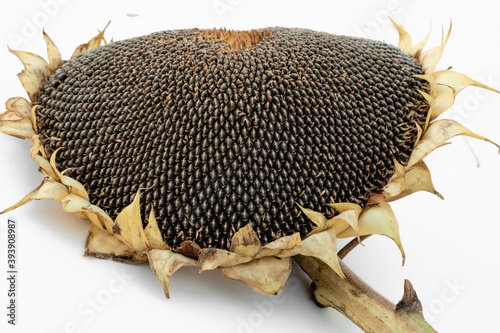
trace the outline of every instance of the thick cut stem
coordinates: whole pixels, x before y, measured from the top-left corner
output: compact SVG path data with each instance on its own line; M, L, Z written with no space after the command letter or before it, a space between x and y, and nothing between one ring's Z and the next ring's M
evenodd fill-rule
M313 281L315 300L319 306L330 307L334 308L343 314L364 331L375 333L392 333L397 332L412 333L437 332L423 319L422 306L410 282L405 280L403 299L396 305L376 292L358 277L345 265L340 261L341 267L347 279L342 278L321 261L315 258L302 256L294 256L295 260Z

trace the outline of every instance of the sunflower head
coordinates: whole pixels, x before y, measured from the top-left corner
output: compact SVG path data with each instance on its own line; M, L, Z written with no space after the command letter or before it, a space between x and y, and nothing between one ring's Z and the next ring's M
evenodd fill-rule
M456 94L469 85L497 91L452 70L435 70L448 40L451 28L438 46L424 50L428 37L414 46L408 33L395 24L400 36L399 49L380 42L314 32L309 30L276 28L241 32L226 30L188 30L163 32L105 45L104 30L88 42L77 47L70 60L63 61L57 47L44 32L49 61L24 51L12 51L25 66L19 77L30 99L18 97L7 100L7 112L0 115L0 131L32 142L31 156L46 176L41 185L4 212L33 200L52 199L61 203L64 210L90 222L85 255L133 263L148 262L169 296L168 287L172 273L184 266L197 266L202 271L218 268L227 278L239 280L261 294L275 295L281 292L291 270L291 257L298 255L317 258L343 278L344 274L337 255L337 239L376 234L392 238L405 258L397 221L388 203L423 189L442 198L435 189L423 158L454 136L465 135L491 142L451 120L435 120L453 104Z

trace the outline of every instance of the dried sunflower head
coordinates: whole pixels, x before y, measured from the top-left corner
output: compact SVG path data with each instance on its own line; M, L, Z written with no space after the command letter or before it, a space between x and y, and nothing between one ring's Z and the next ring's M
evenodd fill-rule
M290 258L297 254L319 258L342 277L335 239L380 233L394 239L405 259L396 219L388 203L422 189L437 194L423 158L455 135L465 135L489 141L451 120L434 120L452 105L456 94L470 84L493 90L452 70L434 71L449 37L449 30L439 46L423 51L427 38L413 47L410 36L396 24L400 37L399 48L378 41L327 34L303 29L272 28L240 32L222 29L166 31L104 45L104 30L87 43L79 46L69 61L62 61L59 50L45 33L49 61L28 52L12 51L26 67L19 77L31 100L17 97L7 101L7 112L0 116L0 129L5 133L32 141L31 155L46 177L41 185L8 210L33 200L50 198L60 202L65 210L92 222L86 244L86 255L135 263L148 261L167 294L170 276L182 266L198 266L200 271L218 268L227 277L241 281L261 294L274 295L281 291L290 271Z

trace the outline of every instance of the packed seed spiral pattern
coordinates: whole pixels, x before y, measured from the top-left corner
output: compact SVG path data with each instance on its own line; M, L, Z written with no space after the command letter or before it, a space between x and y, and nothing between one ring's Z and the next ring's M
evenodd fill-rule
M227 248L235 231L250 223L264 244L293 233L307 234L314 227L296 204L332 215L325 202L352 202L364 205L367 199L385 185L393 173L395 161L406 164L417 136L416 124L423 125L428 106L418 90L428 90L427 85L412 75L422 74L420 65L397 48L381 42L298 29L274 28L252 31L252 46L236 46L220 39L225 32L192 29L162 32L109 44L83 53L65 63L43 83L36 112L38 129L48 154L62 147L57 153L58 168L85 185L92 203L102 208L114 219L132 200L141 188L141 214L146 222L152 206L165 243L175 248L188 239L203 247ZM232 31L233 36L246 36Z

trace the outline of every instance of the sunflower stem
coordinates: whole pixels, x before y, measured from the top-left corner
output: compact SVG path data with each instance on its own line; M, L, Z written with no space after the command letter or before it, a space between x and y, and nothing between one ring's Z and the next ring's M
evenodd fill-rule
M324 307L331 307L342 313L365 332L380 333L404 332L409 333L424 333L437 332L425 321L422 311L422 306L410 282L405 280L403 299L396 305L375 291L357 276L340 260L340 265L346 277L345 281L324 263L316 258L301 256L294 256L296 263L313 279L314 299L318 305Z
M365 236L360 236L358 240L358 238L355 238L352 240L346 245L338 252L338 257L339 259L343 259L358 245L363 241L372 235L363 235Z

